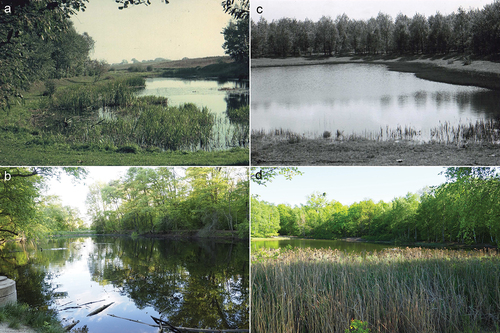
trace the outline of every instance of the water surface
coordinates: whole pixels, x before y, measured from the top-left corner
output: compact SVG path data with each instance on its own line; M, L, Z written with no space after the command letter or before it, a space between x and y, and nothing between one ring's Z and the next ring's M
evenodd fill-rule
M252 251L262 248L267 249L277 249L289 246L303 248L308 248L319 249L326 248L337 249L341 251L346 251L352 253L359 253L363 251L380 251L386 248L394 248L394 245L368 243L362 242L350 242L342 240L333 240L311 239L291 238L293 239L269 240L255 240L251 241Z
M429 81L417 78L414 74L389 71L385 65L361 64L330 64L324 65L273 67L252 69L252 129L269 131L278 128L315 137L328 130L334 133L339 130L347 134L380 133L380 129L409 126L421 132L422 140L428 140L430 129L446 122L453 125L500 117L500 94L496 91L476 87L455 85Z
M49 307L59 311L59 317L66 322L80 320L78 327L87 326L90 332L158 332L156 328L108 316L109 314L154 324L150 316L161 317L176 326L203 328L248 328L248 287L249 267L247 242L229 242L137 239L121 237L86 237L54 240L34 248L29 246L4 249L2 253L3 260L0 264L1 273L15 280L17 285L18 301L27 303L35 307ZM111 306L97 315L86 317L91 311L112 302ZM78 305L94 301L98 302L80 307Z

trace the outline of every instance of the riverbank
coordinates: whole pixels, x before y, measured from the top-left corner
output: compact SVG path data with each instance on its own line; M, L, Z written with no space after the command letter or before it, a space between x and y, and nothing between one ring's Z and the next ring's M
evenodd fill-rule
M251 64L251 68L268 67L295 66L357 63L380 64L386 65L390 70L404 72L411 72L420 78L433 81L461 85L471 85L496 90L500 90L500 63L478 58L471 60L470 64L465 65L464 55L454 55L434 57L425 55L417 56L352 56L330 57L311 57L269 58L262 58L252 59Z
M337 141L331 138L325 139L302 139L298 142L292 144L286 137L264 136L252 136L251 161L252 166L263 165L349 165L382 166L391 165L412 166L419 165L438 166L461 165L498 165L500 161L499 145L493 144L470 143L459 145L432 142L424 143L402 140L380 141L361 139L342 141Z
M57 318L55 312L37 310L25 304L13 303L0 308L0 332L9 333L33 333L37 332L42 333L61 333L66 332Z

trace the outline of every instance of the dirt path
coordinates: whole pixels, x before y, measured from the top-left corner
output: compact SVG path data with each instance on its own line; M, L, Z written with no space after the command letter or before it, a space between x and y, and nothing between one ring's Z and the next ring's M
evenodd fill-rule
M417 143L405 141L391 141L379 142L361 139L354 141L337 141L329 139L306 139L296 143L289 143L285 141L272 141L260 138L252 138L252 165L298 166L303 165L351 165L384 166L398 165L403 166L422 165L431 166L440 166L461 165L465 166L490 165L500 165L500 146L491 144L469 144L460 146L432 143Z

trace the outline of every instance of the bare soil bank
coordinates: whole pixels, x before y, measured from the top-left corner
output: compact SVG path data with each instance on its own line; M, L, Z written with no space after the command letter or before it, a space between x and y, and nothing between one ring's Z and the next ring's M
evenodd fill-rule
M383 64L388 66L389 70L414 73L417 77L433 81L462 85L470 85L497 90L500 90L500 63L481 59L474 60L468 65L464 65L463 56L459 55L440 57L423 56L366 56L362 57L358 56L328 57L296 57L272 59L268 58L251 59L251 68L266 67L295 66L352 63L364 63Z
M258 165L294 166L307 165L351 165L382 166L398 165L407 166L416 165L441 166L458 165L462 166L491 165L500 165L500 146L491 144L481 144L449 145L438 143L420 143L405 141L385 141L379 142L362 139L349 141L337 141L330 139L304 139L297 143L290 143L286 140L278 141L252 137L252 144L251 165Z

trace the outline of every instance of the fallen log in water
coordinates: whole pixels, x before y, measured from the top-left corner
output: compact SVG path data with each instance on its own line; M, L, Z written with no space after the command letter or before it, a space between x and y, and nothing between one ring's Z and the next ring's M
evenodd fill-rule
M70 324L65 327L64 328L65 331L69 331L80 322L80 320L76 320L78 321L71 323L73 324Z
M112 314L109 314L107 315L112 317L126 320L141 324L146 325L153 327L159 328L158 327L160 326L156 325L152 325L147 323L141 322L143 321L135 320L131 319L117 316Z
M99 308L88 314L87 317L95 315L103 311L114 303L115 302L112 302Z
M161 319L151 316L151 317L160 327L164 326L168 329L173 332L205 332L220 333L245 332L249 332L249 330L247 329L207 329L193 328L179 327L175 327L167 322Z

